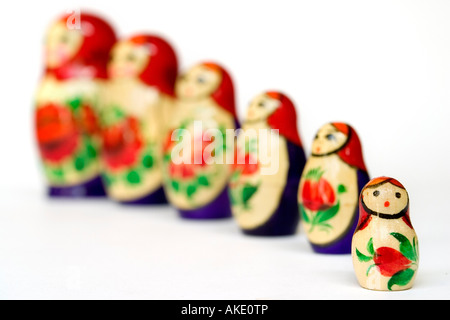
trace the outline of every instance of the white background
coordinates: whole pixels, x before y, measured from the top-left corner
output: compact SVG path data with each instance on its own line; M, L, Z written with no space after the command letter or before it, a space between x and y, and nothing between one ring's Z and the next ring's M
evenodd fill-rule
M0 118L0 298L52 298L247 299L326 299L330 298L359 299L407 299L450 298L449 219L448 202L450 171L448 167L450 136L447 126L450 111L450 1L303 1L197 0L129 1L86 1L68 2L54 1L12 2L0 9L0 86L2 111ZM354 276L350 256L325 256L313 254L302 231L295 237L276 239L251 238L242 236L233 221L211 222L190 222L180 220L172 208L125 208L106 201L74 202L49 201L43 196L44 184L33 139L32 120L33 97L42 68L42 43L48 25L58 14L74 9L98 12L113 22L119 35L127 36L139 31L154 32L164 36L176 46L182 69L203 60L215 60L226 66L234 77L240 116L244 115L247 104L253 96L266 89L279 89L292 97L298 108L300 130L307 154L316 130L328 121L346 121L357 130L362 140L366 163L372 177L386 175L396 178L405 185L411 197L411 219L420 238L421 264L414 289L398 293L370 292L359 287Z

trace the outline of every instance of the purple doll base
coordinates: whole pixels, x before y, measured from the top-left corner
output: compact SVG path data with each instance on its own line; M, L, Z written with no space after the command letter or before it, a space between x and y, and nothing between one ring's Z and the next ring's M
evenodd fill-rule
M179 210L180 216L185 219L207 220L216 219L224 219L231 218L232 216L230 201L228 193L228 188L225 188L223 192L213 201L207 205L203 207L192 210Z
M264 236L268 237L287 236L296 235L300 217L298 206L298 193L299 183L304 166L306 162L306 158L303 149L300 147L295 145L288 141L287 143L290 167L288 174L288 180L280 200L279 206L266 223L254 229L244 229L242 230L245 235L254 236Z
M92 180L82 184L74 186L66 187L57 187L51 186L48 190L48 196L55 198L74 198L97 197L106 197L106 193L103 185L101 177L97 177Z
M297 228L300 218L298 211L297 193L298 187L298 179L291 179L288 183L283 194L278 208L269 220L263 225L254 229L242 229L242 231L245 235L256 236L276 237L277 236L288 236L295 235L297 231Z
M353 236L354 231L357 226L358 219L355 219L350 231L346 233L343 237L336 242L330 245L325 246L321 246L315 245L311 243L312 249L313 247L314 252L322 254L337 254L335 255L344 254L351 254L351 244ZM359 212L357 208L357 213Z
M268 237L285 236L291 236L296 234L298 225L300 218L298 212L298 207L296 189L294 188L286 188L285 194L278 208L271 218L263 225L254 229L242 229L242 231L245 235L254 236L264 236ZM293 190L292 194L290 196L288 190Z
M149 205L153 205L168 204L167 199L163 188L161 186L161 188L154 192L142 198L135 200L131 201L127 201L119 202L124 205L137 206L144 205L142 206Z

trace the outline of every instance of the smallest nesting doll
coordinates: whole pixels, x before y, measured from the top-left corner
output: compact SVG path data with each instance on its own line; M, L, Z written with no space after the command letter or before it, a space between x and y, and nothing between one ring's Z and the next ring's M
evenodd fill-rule
M296 234L299 219L297 197L298 185L306 160L297 126L297 117L294 103L285 95L278 92L264 92L253 99L248 109L247 116L237 140L235 160L233 173L229 184L232 203L233 214L239 226L245 234L259 236L282 236Z
M352 255L355 272L360 285L366 289L382 291L398 291L411 289L418 269L419 257L418 238L409 218L409 196L403 185L395 179L386 177L380 177L372 180L364 187L360 195L360 213L358 226L354 234L352 242Z

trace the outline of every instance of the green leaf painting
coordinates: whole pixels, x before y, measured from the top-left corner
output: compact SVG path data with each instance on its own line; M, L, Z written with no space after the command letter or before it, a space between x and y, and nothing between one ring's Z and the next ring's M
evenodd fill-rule
M139 158L140 160L133 166L120 171L116 172L111 171L104 175L104 180L108 187L112 187L119 183L126 183L128 187L133 188L137 187L142 184L145 178L146 174L149 170L153 170L157 168L157 164L156 159L154 155L154 151L155 145L151 144L144 150Z
M323 211L311 212L309 216L303 205L300 205L301 216L304 222L311 225L308 232L310 233L314 231L317 226L324 231L328 231L332 229L332 226L328 222L332 219L338 214L340 207L340 203L339 200L335 206Z
M373 256L367 256L363 254L357 249L356 250L357 257L360 262L368 262L372 260L373 258Z
M410 241L403 235L399 233L391 233L391 235L397 239L400 243L400 251L404 256L410 260L414 261L417 259L417 255Z
M401 271L393 275L388 282L388 290L392 291L391 290L394 285L402 286L406 286L412 279L415 273L415 271L409 268Z
M127 181L131 184L139 184L141 182L141 178L139 173L138 172L133 170L134 171L130 171L126 176Z
M301 203L299 206L301 217L301 218L305 223L310 224L311 222L311 220L309 218L308 214L307 214L305 209L303 205Z
M152 155L148 154L149 155L145 155L142 160L142 165L147 169L151 169L153 167L154 163L154 159Z
M366 248L369 255L362 254L356 247L355 250L358 261L364 263L373 262L367 269L366 276L369 276L369 272L375 267L380 273L380 274L389 278L387 285L387 289L391 291L394 285L401 286L399 287L408 285L413 278L417 269L418 259L418 255L417 248L418 246L416 237L413 238L412 244L407 237L399 233L391 233L389 234L399 241L399 252L395 248L387 247L380 247L375 250L372 237L368 242Z

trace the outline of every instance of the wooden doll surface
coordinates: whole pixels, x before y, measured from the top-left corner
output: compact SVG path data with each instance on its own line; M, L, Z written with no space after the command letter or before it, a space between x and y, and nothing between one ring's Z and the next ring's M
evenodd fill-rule
M104 127L110 128L132 120L136 123L135 133L140 145L134 156L135 161L127 160L125 165L112 168L105 162L104 169L108 183L108 194L116 200L125 201L137 199L153 192L162 186L162 146L164 122L162 109L167 105L168 98L153 87L147 86L137 79L114 79L108 83L103 93L102 108ZM125 142L124 149L128 148L126 141L128 128L124 125L125 131L121 133Z
M299 194L299 203L301 207L303 219L303 228L312 244L325 245L338 239L346 232L348 232L355 217L359 193L356 169L348 165L344 162L335 153L325 157L310 157L305 166L302 177L300 181Z
M287 148L286 140L282 137L278 135L272 138L271 134L264 135L258 130L271 130L265 121L255 124L244 124L243 129L237 141L237 155L244 154L246 163L242 166L235 164L235 169L231 180L230 187L231 196L233 199L233 213L240 227L244 229L253 229L266 223L278 207L280 203L281 196L287 183L287 177L290 164ZM252 164L250 160L257 163ZM265 169L268 173L264 173Z
M225 146L222 153L215 158L222 157L222 164L215 163L211 164L205 164L203 160L203 155L199 155L202 160L202 165L197 165L193 163L183 163L179 165L174 165L173 161L172 148L167 149L164 154L165 162L165 169L166 191L170 202L180 209L189 210L201 207L213 201L224 189L227 185L231 170L231 166L226 162L227 153L232 151ZM192 143L192 157L194 157L194 152L199 152L204 154L205 148L210 142L204 141L204 135L206 130L211 129L217 129L222 130L231 129L235 129L235 125L234 118L227 112L218 106L213 99L208 96L200 100L191 102L183 100L178 100L174 107L173 117L169 123L170 129L166 136L167 141L171 140L172 133L178 129L183 129L192 140L199 139L203 141L201 150L194 150L194 143ZM200 124L202 128L201 135L193 128ZM176 145L176 141L172 141L172 146Z
M63 113L70 117L77 127L76 132L76 147L67 155L58 157L58 160L42 158L46 176L49 182L53 186L71 186L88 181L99 175L100 171L100 167L98 159L98 152L100 145L100 139L96 131L98 123L98 106L99 96L102 86L104 86L104 81L84 78L60 81L51 76L45 76L41 82L35 97L36 112L42 109L51 106L55 109L55 113L54 123L59 126L63 125L61 121L68 119L57 119ZM61 149L66 147L68 142L64 142L65 137L61 137L53 142L61 145ZM47 130L38 124L37 130Z
M405 189L390 183L384 183L378 186L373 186L367 187L363 190L361 195L366 206L371 210L378 213L392 216L397 214L407 207L409 204L409 199L407 191Z
M419 260L418 242L416 233L401 219L384 219L377 217L372 217L371 221L366 228L355 233L353 237L352 246L352 256L354 268L358 280L361 286L368 289L385 291L390 290L405 290L412 287L417 272ZM399 277L403 271L405 277L411 277L411 278L396 282L395 277ZM405 251L410 253L405 257L401 245L403 243L403 248L410 247ZM390 284L395 282L395 286Z
M82 33L76 30L68 30L66 23L62 21L60 21L51 26L47 34L46 43L46 63L48 68L55 68L60 66L74 57L81 47L84 39Z
M42 104L49 103L65 104L69 100L79 96L83 97L84 102L97 105L100 93L105 84L105 80L86 78L80 78L62 81L57 80L54 76L45 76L39 84L35 97L35 102L37 107Z

